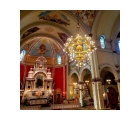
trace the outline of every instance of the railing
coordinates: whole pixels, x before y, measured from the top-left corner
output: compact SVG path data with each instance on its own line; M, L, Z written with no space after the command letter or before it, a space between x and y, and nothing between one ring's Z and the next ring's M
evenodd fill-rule
M39 106L20 106L20 110L40 110L41 108L40 104Z
M47 104L47 99L39 99L41 100L35 99L37 100L30 100L29 103L30 105L43 104Z
M80 104L76 104L73 103L69 104L57 104L51 105L51 109L59 109L72 108L79 108L80 106Z

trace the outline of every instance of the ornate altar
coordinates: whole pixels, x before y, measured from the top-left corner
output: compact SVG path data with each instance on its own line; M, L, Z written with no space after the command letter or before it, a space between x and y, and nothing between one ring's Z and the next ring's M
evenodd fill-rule
M51 73L49 69L47 69L47 61L43 56L39 56L41 57L38 57L34 66L34 68L31 68L29 72L28 73L28 77L26 77L25 92L24 90L23 99L21 100L25 101L25 100L29 102L27 103L31 105L36 104L47 104L50 98L52 98L53 92L53 87L52 89L53 83L53 78L51 77Z

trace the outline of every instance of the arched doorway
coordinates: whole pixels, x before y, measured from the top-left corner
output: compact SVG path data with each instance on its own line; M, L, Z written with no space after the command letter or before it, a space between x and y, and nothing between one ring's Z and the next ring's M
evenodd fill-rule
M78 102L79 101L79 97L78 84L77 85L78 79L78 75L75 73L74 72L71 76L69 87L69 100L73 100L74 102Z
M101 77L103 81L102 80L103 83L103 87L102 85L104 93L103 96L104 100L104 104L106 107L109 106L112 108L115 108L118 104L118 96L119 96L117 84L115 81L115 77L113 73L109 71L108 71L105 69L104 68L101 72Z
M107 90L108 101L108 105L111 105L112 107L115 106L113 107L117 106L118 102L118 98L117 100L118 96L118 95L116 91L113 87L108 87Z
M61 89L57 88L59 89L56 89L55 94L55 104L61 104L62 94Z
M85 68L81 73L81 80L84 81L83 88L84 88L82 98L83 96L83 102L87 104L85 105L93 105L93 93L91 79L92 78L91 71L89 69Z

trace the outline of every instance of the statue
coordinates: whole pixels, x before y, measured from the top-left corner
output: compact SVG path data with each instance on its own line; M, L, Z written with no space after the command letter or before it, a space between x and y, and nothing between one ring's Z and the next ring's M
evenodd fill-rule
M42 78L38 77L40 78L37 78L36 87L40 87L44 85L43 84Z

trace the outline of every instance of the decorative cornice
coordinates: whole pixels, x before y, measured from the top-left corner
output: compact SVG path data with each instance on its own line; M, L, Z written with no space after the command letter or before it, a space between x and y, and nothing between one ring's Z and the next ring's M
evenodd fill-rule
M90 80L93 82L102 82L102 78L94 78Z

